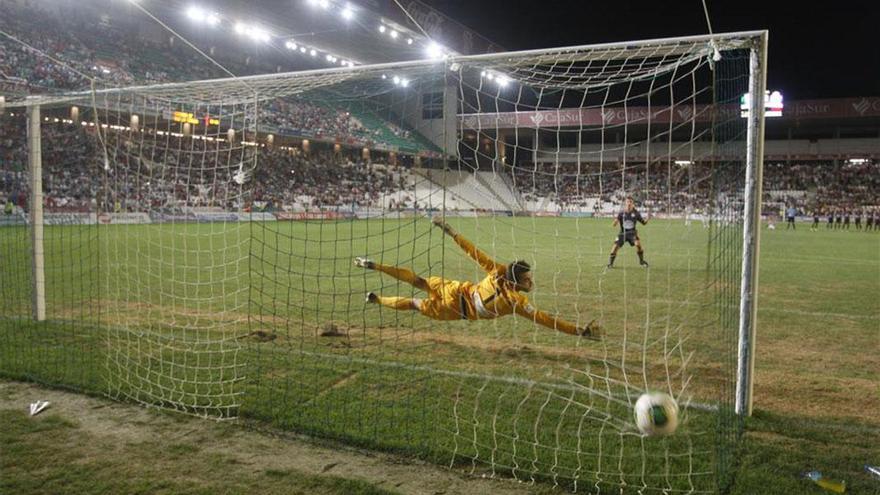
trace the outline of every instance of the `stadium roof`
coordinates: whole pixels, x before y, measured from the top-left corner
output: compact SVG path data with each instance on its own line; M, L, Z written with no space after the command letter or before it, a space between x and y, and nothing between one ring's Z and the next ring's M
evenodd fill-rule
M138 10L145 10L186 38L199 45L207 31L226 32L234 40L232 31L236 24L255 27L272 39L264 53L273 48L294 63L304 57L308 62L308 52L293 50L285 54L284 46L287 41L334 56L341 60L350 60L362 65L424 59L429 47L439 48L446 54L472 54L503 51L503 48L434 9L418 1L408 1L406 13L392 0L296 0L285 2L270 0L253 0L246 2L231 0L214 0L209 7L182 0L141 0L131 8L133 17L140 17ZM203 21L209 15L216 15L215 24L208 28ZM187 15L193 7L201 13L194 16ZM217 36L212 36L211 41L223 41ZM306 68L316 68L308 63Z
M481 53L503 51L503 48L427 5L417 1L406 1L406 13L392 0L298 0L280 3L272 0L252 0L244 8L241 1L224 0L217 6L237 16L252 18L274 29L277 34L286 36L345 55L364 64L382 63L425 58L425 49L433 41L452 52L467 55ZM351 14L348 20L342 16L347 8ZM398 33L396 38L391 37L392 30ZM385 32L380 32L381 25L386 27Z
M669 70L687 60L704 59L716 49L736 49L748 46L757 38L766 35L764 31L737 32L681 38L644 40L483 55L451 56L445 60L419 60L393 64L378 64L348 68L334 68L230 78L101 89L93 93L101 98L111 95L137 95L171 99L186 99L203 104L232 104L238 102L252 102L256 94L260 98L276 98L324 87L359 86L358 94L365 94L362 84L379 84L381 74L393 67L403 76L431 79L441 77L445 66L460 72L475 72L479 80L479 71L496 71L500 74L507 74L520 84L533 87L578 88L615 84L626 78L645 79ZM7 102L7 106L68 104L76 101L88 103L93 99L91 90L63 94L47 95ZM567 67L588 60L621 60L625 55L626 64L616 66L615 70L592 72L586 64L580 76L568 70L559 71L551 70L562 62Z

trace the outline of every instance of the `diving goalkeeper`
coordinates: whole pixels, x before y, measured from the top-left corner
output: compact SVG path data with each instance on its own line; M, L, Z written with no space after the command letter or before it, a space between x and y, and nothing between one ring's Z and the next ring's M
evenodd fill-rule
M427 293L428 297L423 299L400 297L384 297L371 292L367 294L366 302L379 304L393 309L419 311L424 315L435 320L450 320L465 319L469 320L492 319L515 313L551 329L596 340L600 338L600 328L594 320L581 329L571 323L534 308L523 293L531 291L533 284L529 263L519 260L507 265L498 263L487 256L440 218L435 216L433 223L454 239L459 246L487 272L487 276L478 283L456 281L437 277L421 278L408 269L380 264L366 258L358 257L354 261L357 266L380 271L407 283Z

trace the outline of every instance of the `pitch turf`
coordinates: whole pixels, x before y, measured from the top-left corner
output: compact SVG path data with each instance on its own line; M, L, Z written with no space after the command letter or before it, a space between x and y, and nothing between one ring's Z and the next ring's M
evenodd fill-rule
M424 219L376 220L352 222L46 227L48 323L29 324L30 278L27 231L9 227L0 230L0 315L0 371L5 375L202 412L222 412L217 396L241 404L240 414L288 428L376 448L400 451L480 472L494 472L596 491L624 484L634 493L646 486L688 491L713 490L712 473L733 453L728 442L733 426L726 413L731 393L735 338L729 316L735 311L739 240L736 228L711 236L699 223L686 227L679 221L656 221L641 230L651 269L639 268L633 248L622 249L615 270L603 270L614 231L605 220L552 218L452 219L463 234L501 262L523 257L534 266L537 289L531 297L536 306L584 324L597 317L608 334L600 344L553 332L513 316L490 322L431 322L414 313L398 313L363 304L365 291L412 296L414 290L382 275L353 267L351 257L364 254L382 262L413 267L419 274L476 280L479 269ZM847 479L852 488L875 489L860 469L876 446L865 438L877 434L880 423L868 412L880 408L876 378L880 363L876 345L880 324L880 232L762 231L755 419L749 420L734 491L784 493L810 489L796 478L801 470L820 469ZM630 430L629 397L646 388L670 390L682 400L721 407L721 414L685 408L683 429L672 439L641 439ZM231 372L237 380L227 389L210 383L229 378ZM342 337L319 336L332 323ZM229 337L221 347L206 347L206 340ZM820 449L810 447L833 437L834 442ZM165 345L172 336L179 347Z

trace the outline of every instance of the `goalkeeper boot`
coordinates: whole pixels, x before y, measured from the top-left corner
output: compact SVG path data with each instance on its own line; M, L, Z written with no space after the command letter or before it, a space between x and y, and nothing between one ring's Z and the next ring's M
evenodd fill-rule
M593 320L581 331L580 335L582 338L586 338L592 340L596 340L598 341L602 339L602 329L600 325L595 321L597 320Z
M650 266L649 265L644 259L640 260L640 265L646 267L646 268Z
M378 301L378 296L373 292L367 292L365 302L370 303L377 303Z
M370 269L374 269L374 262L364 257L356 257L354 260L354 264L359 267Z

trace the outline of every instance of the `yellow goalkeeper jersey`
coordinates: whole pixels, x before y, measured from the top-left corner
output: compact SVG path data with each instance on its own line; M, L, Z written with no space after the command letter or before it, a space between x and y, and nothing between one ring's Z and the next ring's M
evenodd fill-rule
M443 300L444 306L456 305L461 318L470 320L491 319L515 313L523 317L528 318L541 325L574 335L578 334L578 328L571 323L534 308L523 293L515 290L513 283L506 280L507 265L497 263L459 234L455 234L454 241L487 272L486 277L476 284L470 282L444 281L438 277L430 277L429 282L433 290L437 289Z

